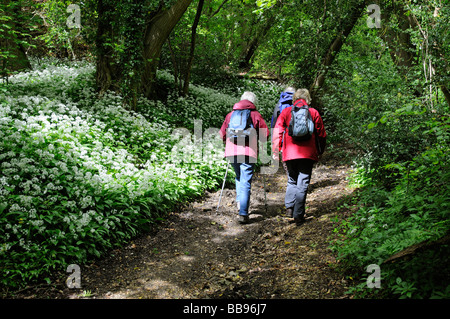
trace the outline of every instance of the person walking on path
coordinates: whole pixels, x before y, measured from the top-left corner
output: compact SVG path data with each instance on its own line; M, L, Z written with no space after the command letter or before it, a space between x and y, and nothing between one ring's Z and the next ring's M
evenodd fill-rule
M225 156L232 166L236 174L236 201L239 209L238 216L239 223L248 223L249 219L249 208L251 189L251 184L258 153L258 142L260 134L264 134L267 139L269 135L269 130L262 116L256 109L256 95L252 92L244 92L240 101L233 106L233 111L227 114L220 130L220 135L225 143ZM233 137L233 132L230 132L230 122L235 123L237 116L248 114L248 124L245 131L250 131L250 133L245 139Z
M279 100L275 106L272 117L271 122L271 131L273 137L273 130L277 121L277 120L281 113L285 108L293 105L293 96L296 90L293 87L289 86L280 94L280 96ZM282 166L287 174L287 170L286 163L282 161Z
M292 106L293 103L292 98L293 100L293 95L295 92L295 88L291 87L287 87L283 92L281 92L279 100L275 106L274 108L272 117L271 122L271 128L272 130L275 126L276 122L281 112L285 108L289 106Z
M298 89L293 96L294 106L284 109L279 116L275 125L272 137L272 155L274 160L279 160L279 153L281 148L282 154L282 160L286 165L288 176L288 181L285 198L286 215L291 218L293 217L298 226L305 221L305 207L307 192L313 168L313 164L317 162L325 149L326 143L326 133L321 116L316 109L309 107L308 111L314 124L314 131L310 139L303 141L298 141L288 134L288 130L292 116L292 108L307 105L311 102L309 91L305 89Z

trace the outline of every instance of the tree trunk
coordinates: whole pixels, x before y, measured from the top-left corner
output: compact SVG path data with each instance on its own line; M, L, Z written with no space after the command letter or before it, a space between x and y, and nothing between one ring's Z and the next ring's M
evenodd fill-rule
M172 62L173 67L174 83L177 87L178 85L178 77L179 79L178 72L178 65L176 56L172 47L171 41L169 36L168 40L168 46ZM180 76L181 78L181 75ZM180 88L179 89L180 91Z
M183 90L182 94L185 96L188 94L191 71L193 61L194 57L195 48L196 30L199 22L203 7L204 1L205 0L199 0L199 1L196 14L192 28L191 42L190 47L190 53L186 69Z
M113 48L109 44L113 35L113 31L112 26L109 20L106 16L105 13L115 9L110 5L109 1L98 0L97 6L98 18L96 40L97 59L96 64L96 78L97 88L100 94L110 89L117 90L119 81L119 72L113 68Z
M392 15L396 15L398 22L398 30L393 30L387 26L383 27L380 31L380 36L388 45L390 49L390 55L399 73L408 81L408 73L418 62L417 50L416 46L412 43L410 34L407 29L419 29L428 47L428 37L422 29L416 17L405 8L404 2L400 1L393 1L391 5L383 12L388 12L388 14L382 14L380 18L384 21L388 21ZM437 84L443 93L446 101L450 106L450 93L446 85L440 84L442 85ZM420 97L424 94L422 87L419 85L413 88L415 96ZM438 53L442 52L440 47L435 41L434 48ZM441 74L448 72L448 67L445 67L438 70ZM430 63L429 68L434 69L433 63ZM427 80L431 82L431 75ZM435 14L438 9L437 7L435 10Z
M142 79L143 93L148 98L153 98L156 96L155 87L155 82L156 72L162 47L173 29L184 13L192 1L193 0L178 0L170 9L157 13L147 24L144 39L144 51L143 55L145 64Z
M31 69L31 65L29 61L24 48L22 44L18 43L13 39L11 39L0 37L0 52L6 48L13 57L3 58L1 65L2 72L7 74L12 72L25 70L27 69Z
M381 21L389 21L392 15L396 16L398 20L398 31L394 30L388 26L388 23L384 23L383 27L380 30L380 36L388 45L390 49L390 53L393 61L403 75L406 75L407 70L416 64L416 57L414 52L416 51L415 45L412 43L410 33L406 32L412 25L411 17L406 12L402 5L394 2L392 7L387 10L383 10L381 17Z
M407 13L402 4L394 0L391 5L381 12L381 20L385 22L379 32L379 37L388 45L391 58L398 71L407 82L408 80L408 74L411 68L417 64L416 48L414 44L412 43L410 34L407 30L414 26L411 16ZM394 29L389 26L388 22L394 15L398 21L398 28ZM420 97L422 94L422 90L418 85L414 90L413 95Z
M448 89L445 85L441 85L440 88L444 95L445 99L447 102L450 107L450 93Z
M276 13L278 9L282 7L283 3L282 2L278 2L270 9L271 13L269 11L270 16L267 19L257 31L255 36L249 41L243 52L241 60L239 64L239 69L247 70L251 68L251 61L255 54L257 49L261 42L270 30L275 23L276 17L277 17Z
M441 247L450 243L450 235L446 235L437 240L431 241L427 240L413 245L406 248L401 251L394 254L381 263L384 264L393 263L418 254L428 250L433 250Z
M2 0L0 3L6 12L2 13L11 20L4 20L3 24L7 24L10 29L4 27L0 32L0 51L6 52L6 57L0 58L0 75L7 77L11 72L20 71L28 69L31 69L31 65L26 54L24 46L19 42L24 40L22 39L23 32L21 31L28 32L23 29L21 22L26 19L21 12L21 8L20 4L12 5L7 3L9 1Z
M353 8L351 13L348 19L343 21L339 29L340 31L331 43L328 49L323 58L320 66L316 76L314 80L309 89L312 101L311 105L316 108L320 110L320 99L318 93L323 86L328 69L332 64L343 45L345 40L349 35L360 17L366 5L363 1L357 6Z
M251 62L250 62L256 51L260 43L260 41L267 33L270 29L272 25L268 24L266 24L263 28L261 32L258 34L250 41L245 50L243 56L239 64L239 68L245 70L247 70L251 68Z

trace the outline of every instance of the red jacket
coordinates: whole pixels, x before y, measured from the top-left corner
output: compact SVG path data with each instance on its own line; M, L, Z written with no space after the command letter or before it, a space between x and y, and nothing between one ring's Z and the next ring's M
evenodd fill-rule
M251 156L249 157L257 158L258 145L258 141L256 137L254 139L250 139L249 145L238 145L233 143L228 139L226 137L226 132L231 116L232 112L227 114L227 115L220 130L220 135L225 143L226 140L225 153L225 157L231 156L242 155ZM242 100L233 106L233 110L248 109L253 110L250 114L252 120L253 126L258 134L265 132L267 138L269 135L269 131L267 126L262 116L256 109L255 105L251 102L247 100Z
M320 113L315 109L310 107L309 111L315 124L315 130L310 140L306 141L294 141L287 131L291 118L291 111L292 107L288 107L283 110L276 122L273 132L272 139L272 152L277 155L281 147L282 153L282 160L285 161L296 159L302 159L304 158L318 161L319 152L318 147L323 151L325 149L326 141L326 133ZM303 100L297 100L294 104L301 101L305 104L307 103Z

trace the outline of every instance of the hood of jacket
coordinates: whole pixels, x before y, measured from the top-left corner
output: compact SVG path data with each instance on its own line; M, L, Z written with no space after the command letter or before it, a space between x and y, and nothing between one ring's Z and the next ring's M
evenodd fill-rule
M245 109L256 110L256 108L254 104L248 100L242 100L233 105L233 110L241 110Z

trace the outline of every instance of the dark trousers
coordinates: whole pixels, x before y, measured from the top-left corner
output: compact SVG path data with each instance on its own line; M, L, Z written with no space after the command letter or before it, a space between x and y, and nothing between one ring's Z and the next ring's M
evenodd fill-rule
M309 159L297 159L293 160L285 161L287 170L288 178L285 200L285 204L286 208L293 208L293 216L295 219L304 217L305 213L305 207L307 192L311 177L314 161Z

